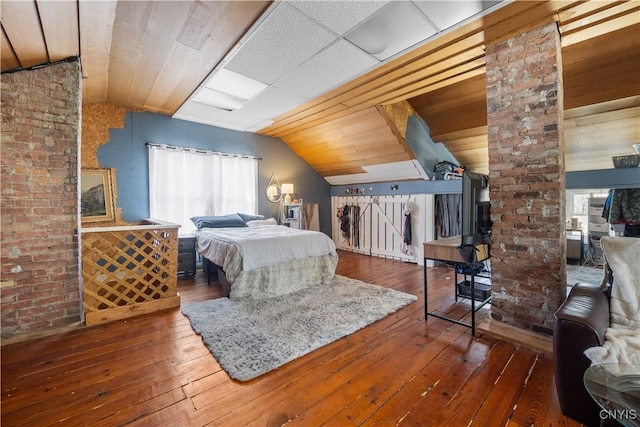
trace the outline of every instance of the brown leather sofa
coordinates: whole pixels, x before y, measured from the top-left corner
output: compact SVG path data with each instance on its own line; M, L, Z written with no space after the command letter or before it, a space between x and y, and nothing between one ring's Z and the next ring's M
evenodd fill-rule
M601 426L600 408L588 393L584 386L583 377L585 370L591 365L591 361L583 354L585 349L595 346L600 346L604 343L606 330L610 322L609 288L605 289L595 285L581 283L574 286L566 299L556 312L554 320L553 351L554 373L558 397L562 413L588 426Z

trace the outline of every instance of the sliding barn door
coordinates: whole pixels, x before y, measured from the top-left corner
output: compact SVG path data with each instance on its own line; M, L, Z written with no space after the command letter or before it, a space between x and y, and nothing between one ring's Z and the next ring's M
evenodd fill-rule
M342 196L332 197L332 233L334 242L338 248L380 257L397 259L422 264L423 258L422 243L433 239L434 223L434 195L420 194L418 195L369 196ZM409 202L411 241L409 245L404 244L404 236L406 231L405 216L404 211Z

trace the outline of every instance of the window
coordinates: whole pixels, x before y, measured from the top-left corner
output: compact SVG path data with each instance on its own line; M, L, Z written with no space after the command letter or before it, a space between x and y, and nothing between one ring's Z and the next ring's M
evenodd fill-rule
M181 224L180 233L185 235L196 228L190 220L192 216L213 215L222 215L237 212L253 214L257 212L257 158L233 155L161 145L148 145L150 217Z

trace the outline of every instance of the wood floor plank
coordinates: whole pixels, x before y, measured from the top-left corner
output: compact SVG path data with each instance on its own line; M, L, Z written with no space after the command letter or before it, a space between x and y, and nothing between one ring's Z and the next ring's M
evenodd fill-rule
M546 357L538 356L535 361L533 368L526 382L525 387L511 418L511 421L524 425L543 425L548 409L553 386L553 376L552 361Z
M558 404L551 360L488 335L473 337L468 328L435 318L424 319L423 268L415 264L340 251L337 273L342 275L417 295L418 300L379 321L251 381L241 382L231 379L205 347L200 336L194 333L187 318L175 309L93 327L82 327L25 341L16 340L1 347L1 426L80 425L103 426L267 426L276 425L303 426L470 425L555 425L578 426L576 422L562 415ZM469 301L453 301L453 271L445 266L429 268L429 308L459 319L469 320ZM206 274L200 271L194 277L177 281L183 304L221 297L221 288L215 277L208 286ZM479 316L487 316L487 310L480 310Z
M484 340L471 340L469 333L464 333L460 327L451 327L462 332L458 338L449 340L455 345L444 347L436 359L423 364L418 375L414 375L406 384L393 390L393 395L376 411L368 419L364 420L364 426L387 425L396 425L415 409L414 417L420 418L425 407L428 414L425 418L430 419L435 418L433 414L438 413L455 394L458 388L462 387L484 359L491 347L491 343ZM445 402L438 404L434 398L434 393L441 393L439 398L444 398ZM467 347L467 351L461 352L458 346Z
M342 356L331 363L305 370L302 376L294 381L288 381L273 391L280 395L290 397L279 402L277 418L281 418L282 408L286 407L288 418L293 418L305 408L323 400L335 390L345 383L352 383L353 379L362 373L368 371L369 367L401 345L412 339L414 335L409 329L411 325L406 322L396 322L392 327L388 328L385 334L366 341L359 341L357 333L350 337L359 344L348 350L361 355L357 358L344 359ZM219 419L219 425L227 425L232 422L246 423L266 413L264 409L254 410L263 407L257 404L262 401L270 414L276 403L270 396L261 395L252 400L251 404L234 411ZM314 386L315 392L311 394L305 392L310 386Z
M102 396L106 393L105 386L118 387L121 379L129 388L132 380L138 378L145 378L145 374L153 378L161 376L163 372L170 376L176 365L195 357L209 354L207 349L199 345L201 341L196 337L192 335L172 341L160 340L157 344L164 348L160 351L156 350L150 351L148 357L131 360L126 345L118 352L113 352L97 357L89 357L84 367L68 366L48 372L43 378L56 378L56 388L39 385L43 392L38 399L33 399L32 388L37 378L29 377L28 383L20 389L14 389L10 398L3 402L3 409L9 412L16 407L33 407L38 409L30 415L37 415L41 416L49 410L60 411L69 398L75 406L80 403L75 396ZM170 364L166 359L166 352L172 353L173 359ZM58 397L55 401L52 397ZM195 353L194 347L198 348Z
M432 339L425 336L418 336L414 334L405 336L411 340L398 340L399 336L388 337L386 345L387 349L383 353L377 352L371 352L366 359L359 360L361 367L358 371L357 375L351 378L341 378L341 383L329 383L328 394L319 396L312 396L299 395L285 402L281 403L280 407L297 408L297 416L291 420L290 425L321 425L331 419L333 413L327 409L338 408L356 400L367 393L383 392L384 387L393 387L387 380L391 378L402 381L399 367L405 366L423 351ZM332 418L330 423L336 422ZM276 409L276 413L282 410ZM388 367L395 367L393 370Z
M491 390L490 385L494 384L501 374L515 352L515 348L511 345L507 343L497 343L488 353L482 364L474 373L467 383L461 388L440 413L431 420L431 425L467 425L469 421L474 419L476 414L482 403ZM410 425L414 417L418 418L422 417L414 410L404 419L402 424L406 425Z
M505 423L510 419L518 400L522 394L525 382L529 375L530 370L535 360L535 354L527 350L517 349L509 362L495 384L489 395L485 398L481 407L474 417L474 422L478 422L481 425L489 425L493 423L501 424Z

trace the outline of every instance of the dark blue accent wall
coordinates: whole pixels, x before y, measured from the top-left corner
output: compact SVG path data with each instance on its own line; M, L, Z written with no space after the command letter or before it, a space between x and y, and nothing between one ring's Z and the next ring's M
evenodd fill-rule
M344 196L351 193L354 188L366 196L371 195L435 194L452 194L461 193L462 189L461 180L443 180L429 181L416 180L412 181L400 181L380 183L331 186L331 196ZM640 167L636 168L614 169L566 172L566 189L588 189L601 188L605 189L616 188L640 188Z
M331 196L345 196L353 193L352 190L357 189L359 195L369 196L374 195L378 196L385 195L433 194L460 194L462 191L462 180L439 180L435 181L419 180L411 181L399 181L379 183L331 186Z
M567 172L566 177L566 189L587 189L602 188L606 189L617 188L635 188L640 187L640 167L634 168L625 168L584 171Z
M364 195L415 194L422 193L443 194L460 192L460 181L406 181L348 186L331 186L280 139L246 132L241 132L175 119L160 114L131 112L126 115L124 129L111 129L109 142L98 149L98 159L101 166L115 168L118 197L117 203L122 212L124 220L134 222L149 216L148 187L148 157L146 143L166 144L261 157L259 164L259 212L269 217L277 217L279 204L269 202L263 194L272 173L276 173L279 182L293 182L298 197L302 197L306 203L315 203L319 204L320 230L331 236L331 224L332 218L330 196L346 195L346 189L354 187L364 188ZM618 188L637 187L640 182L640 168L636 168L567 173L567 188ZM410 118L407 141L423 141L428 132L426 125ZM392 190L391 185L399 186Z
M165 144L223 152L256 156L262 158L258 165L259 184L258 210L267 217L277 217L279 204L269 202L263 193L273 172L281 182L293 182L297 197L302 197L305 203L317 203L319 207L320 230L331 236L331 220L330 185L302 159L298 156L280 139L247 132L241 132L175 119L161 114L130 112L126 115L124 129L110 129L110 142L98 148L98 160L101 167L116 168L117 204L122 210L122 216L125 221L136 222L149 216L148 185L148 157L146 143Z

